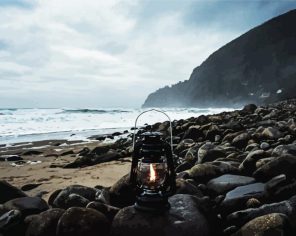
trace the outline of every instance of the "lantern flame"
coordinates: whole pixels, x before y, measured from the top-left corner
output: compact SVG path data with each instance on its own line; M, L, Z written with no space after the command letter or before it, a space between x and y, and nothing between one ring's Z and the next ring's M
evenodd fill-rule
M150 181L153 182L151 181L155 182L156 180L156 174L152 164L150 164Z

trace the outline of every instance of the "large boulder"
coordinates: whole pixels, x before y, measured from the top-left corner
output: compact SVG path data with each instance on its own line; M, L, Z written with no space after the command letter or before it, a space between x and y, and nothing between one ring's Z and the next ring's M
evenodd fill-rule
M272 153L272 156L281 156L287 154L293 155L296 156L296 144L289 144L287 145L280 145L275 148L274 149Z
M101 190L93 188L80 185L72 185L67 187L58 193L54 200L51 200L54 207L66 209L73 206L79 206L77 207L86 206L89 202L90 201L94 201L96 196L96 193Z
M247 146L249 139L251 138L249 133L244 133L240 134L233 139L232 141L232 145L238 148L242 148L241 149Z
M259 199L259 200L264 198L265 190L265 184L261 183L254 183L246 185L237 187L226 194L226 195L220 206L223 214L230 214L228 213L238 210L247 208L246 207L246 203L249 199L254 198Z
M130 175L128 174L124 176L114 184L110 187L109 193L110 201L111 205L121 208L127 206L133 205L135 201L136 197L135 191L134 188L130 182Z
M152 236L190 236L192 235L207 236L211 235L210 224L198 208L197 203L194 196L189 195L178 194L173 196L169 199L171 206L169 210L160 214L151 213L137 210L132 206L124 208L116 215L113 221L111 232L111 236L131 235Z
M27 195L22 191L15 187L11 185L7 182L3 180L1 180L0 183L0 204L1 204L13 199L23 197L27 197Z
M251 113L255 113L254 112L257 108L258 107L254 104L247 104L247 106L246 104L242 110L243 112L253 114Z
M266 139L277 139L282 137L283 136L282 132L280 132L277 128L271 127L267 127L269 128L265 128L262 133L262 137Z
M3 235L7 236L22 235L25 233L25 225L23 222L23 218L21 212L18 210L11 210L1 215L0 216L0 236L3 232Z
M198 153L198 163L202 163L209 162L216 160L216 159L226 157L225 151L222 148L218 147L211 143L206 143L199 148Z
M177 180L176 178L176 194L187 194L194 195L199 197L203 197L203 194L201 192L197 187L197 186L193 184L188 180L178 178Z
M220 176L224 174L236 174L238 171L238 169L230 164L226 162L213 162L209 163L197 164L194 166L189 170L185 171L189 178L195 179L198 183L201 182L206 182L213 178Z
M72 207L67 210L61 217L58 223L57 227L56 236L99 236L97 235L104 236L108 236L110 228L110 223L106 216L98 211L90 208L86 208Z
M191 139L196 141L200 138L203 138L204 136L204 135L201 129L200 130L200 126L191 126L189 129L188 128L184 134L183 139Z
M57 208L53 208L38 214L40 215L34 215L34 217L32 217L28 223L28 227L26 232L26 236L52 236L56 234L56 230L58 222L61 216L64 214L65 210Z
M41 198L37 197L20 197L22 198L17 198L9 201L4 204L3 205L4 209L11 210L19 210L21 213L23 217L25 217L29 215L38 214L42 212L47 210L49 208L46 202L46 201Z
M250 175L256 170L256 162L261 159L267 157L268 155L265 151L261 150L254 150L256 151L251 151L243 161L240 165L239 168L240 171L245 174Z
M259 180L264 181L268 180L276 176L281 174L285 174L287 178L295 178L296 176L295 167L296 169L296 156L288 155L283 155L269 162L262 166L253 173L254 177Z
M86 208L91 208L96 210L104 214L110 221L111 222L116 214L117 214L120 209L116 207L112 206L99 202L94 201L89 203Z
M281 202L262 205L261 207L257 208L252 208L235 212L227 216L227 220L229 224L235 225L237 226L241 226L253 219L267 214L278 213L285 214L288 218L291 223L295 228L296 220L296 195L291 198L287 200Z
M239 186L241 186L253 183L255 182L255 179L251 177L236 175L228 174L226 174L219 177L213 179L208 182L207 185L208 190L215 195L218 195L223 194Z
M235 233L231 235L234 236L245 236L249 235L264 236L271 235L275 236L290 235L291 231L291 228L289 224L287 216L283 214L277 213L271 213L273 214L269 214L262 216L256 218L247 223L240 229Z

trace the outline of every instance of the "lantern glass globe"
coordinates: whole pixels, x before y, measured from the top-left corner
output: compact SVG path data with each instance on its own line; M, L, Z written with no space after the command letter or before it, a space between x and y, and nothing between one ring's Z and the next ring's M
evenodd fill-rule
M137 174L138 178L138 182L140 186L144 189L149 190L154 190L154 191L161 188L164 183L166 179L167 173L167 164L165 163L144 163L140 161L138 164Z

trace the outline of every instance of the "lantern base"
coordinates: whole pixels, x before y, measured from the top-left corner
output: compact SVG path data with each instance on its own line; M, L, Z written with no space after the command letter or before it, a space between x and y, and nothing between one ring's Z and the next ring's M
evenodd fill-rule
M147 194L143 194L139 196L137 196L136 201L134 206L136 210L151 212L162 212L167 210L170 209L170 205L167 197L163 197L158 194L153 194L149 193Z

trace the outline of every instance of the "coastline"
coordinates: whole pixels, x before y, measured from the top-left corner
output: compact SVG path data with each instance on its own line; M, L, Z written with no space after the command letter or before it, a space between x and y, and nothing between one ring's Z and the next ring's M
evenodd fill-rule
M240 110L229 111L211 115L204 115L173 121L174 153L177 159L175 168L176 176L176 193L168 199L172 208L165 214L157 216L150 226L152 218L133 207L136 197L135 190L129 180L132 149L131 132L93 136L93 140L87 142L81 141L51 140L19 144L0 148L2 161L6 154L7 161L0 162L0 186L7 195L2 195L0 210L4 210L4 218L19 212L12 212L15 208L26 215L29 207L38 207L41 202L44 208L38 209L38 217L43 221L43 214L49 214L53 211L61 211L62 215L54 216L57 222L50 227L55 232L62 227L73 227L69 222L63 222L63 218L69 216L74 218L71 222L83 224L90 231L95 229L89 222L80 219L80 214L102 214L102 224L108 228L106 235L115 235L138 234L149 228L158 232L164 227L158 222L169 222L166 226L171 231L181 228L185 235L199 234L208 236L237 235L246 235L249 229L263 234L271 229L284 235L295 235L296 227L294 212L296 212L296 177L295 173L296 163L296 98L264 106L249 104ZM161 132L167 137L169 133L169 122L159 122L152 125L145 126L136 131L140 134L149 130ZM24 234L28 228L18 228L8 222L8 230L20 230ZM29 217L19 220L17 224L34 223ZM49 230L48 226L40 225L41 230ZM27 233L33 229L29 225ZM21 207L10 204L19 204L20 200ZM74 211L80 212L78 218ZM185 210L188 217L183 218ZM13 193L15 197L6 197ZM37 204L30 205L32 201ZM194 218L194 224L190 224Z

